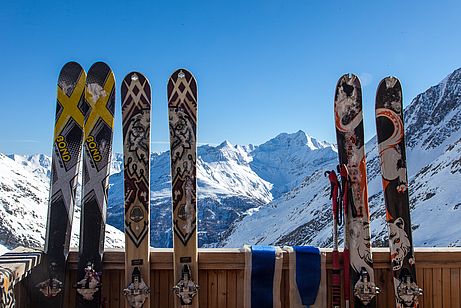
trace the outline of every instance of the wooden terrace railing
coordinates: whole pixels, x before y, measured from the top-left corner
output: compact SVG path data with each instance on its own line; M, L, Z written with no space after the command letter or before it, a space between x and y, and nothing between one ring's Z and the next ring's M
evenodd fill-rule
M199 277L200 291L199 295L200 307L226 308L243 307L244 254L238 249L199 249ZM418 285L425 291L420 300L420 307L436 308L461 307L461 248L416 248L415 253ZM173 308L173 295L171 288L174 283L173 278L172 249L151 249L151 307ZM108 250L104 256L104 268L102 294L105 304L105 308L119 308L124 307L124 297L121 290L125 287L124 282L124 254L122 250ZM373 255L375 274L375 282L381 288L381 292L378 296L378 307L388 308L395 307L394 302L392 280L392 273L389 260L389 250L385 248L373 248ZM66 307L74 307L75 291L71 286L76 281L77 253L73 250L69 257L69 262L66 288ZM288 258L284 258L283 273L281 288L281 295L282 307L289 307L288 286ZM25 281L16 286L17 307L27 307L29 300ZM328 286L331 280L331 249L321 249L327 254L327 268ZM331 295L328 291L328 307L330 307Z

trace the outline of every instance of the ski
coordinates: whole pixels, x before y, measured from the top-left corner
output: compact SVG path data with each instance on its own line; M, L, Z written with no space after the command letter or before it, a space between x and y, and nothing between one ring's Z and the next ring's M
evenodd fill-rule
M100 307L101 301L101 288L102 260L104 249L106 213L110 165L112 150L112 142L115 102L115 81L113 73L107 64L100 61L91 66L88 72L85 90L85 103L88 110L85 117L84 134L82 199L79 246L79 256L76 287L77 291L77 307Z
M125 222L125 283L126 287L123 291L128 303L132 307L150 307L149 295L150 291L150 260L149 256L150 248L150 170L150 126L151 104L151 90L148 80L141 73L131 72L124 79L121 86L122 108L122 118L124 166Z
M393 279L396 307L418 307L418 296L422 294L422 290L417 286L416 281L415 259L413 249L409 202L404 129L402 93L401 85L398 79L394 77L386 77L379 84L376 96L376 104L375 108L378 144L384 195L386 207L386 217L389 233L389 243L393 273Z
M198 300L198 264L197 241L197 206L196 187L197 117L197 87L195 79L190 72L184 69L179 69L172 74L167 84L169 122L172 188L172 200L173 206L172 210L173 230L174 264L174 277L176 284L173 288L175 295L175 307L189 306L195 308L199 307Z
M68 257L77 183L83 138L83 129L85 108L84 107L84 94L86 73L77 62L69 62L63 66L58 78L56 116L54 132L52 159L50 195L43 261L30 278L31 300L28 307L63 307L67 257Z
M339 80L335 91L334 110L339 162L347 167L350 183L351 195L348 199L345 227L345 250L349 250L350 258L350 279L352 292L354 296L354 307L376 307L376 295L378 291L374 283L374 276L372 259L369 223L370 219L369 214L367 188L366 163L364 145L361 87L358 77L352 74L345 74Z

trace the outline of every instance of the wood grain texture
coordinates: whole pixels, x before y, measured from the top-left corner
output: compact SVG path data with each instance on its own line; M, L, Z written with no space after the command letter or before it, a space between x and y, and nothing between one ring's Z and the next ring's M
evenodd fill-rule
M234 308L243 306L244 255L237 249L199 249L199 278L201 282L201 288L198 298L201 307L218 308ZM461 300L460 295L461 248L439 248L429 249L415 248L417 279L424 292L420 300L420 307L437 308L459 308ZM170 286L174 283L173 272L173 249L151 249L150 268L152 286L151 303L151 308L173 308L174 296ZM102 293L106 308L116 308L123 307L123 300L122 289L124 285L124 254L122 250L112 250L105 253L104 268L105 273ZM386 308L394 306L393 286L391 281L392 273L389 261L389 250L383 248L373 249L376 283L382 289L376 300L378 307ZM281 301L284 308L289 308L288 291L288 262L284 262L281 289ZM19 307L28 307L28 299L25 281L17 285L15 291ZM75 277L77 252L71 251L69 258L67 277L70 282ZM75 290L69 286L66 290L65 301L69 307L74 307ZM327 253L328 284L331 282L331 268L332 264L331 249L320 249ZM328 291L328 303L331 304L331 295Z

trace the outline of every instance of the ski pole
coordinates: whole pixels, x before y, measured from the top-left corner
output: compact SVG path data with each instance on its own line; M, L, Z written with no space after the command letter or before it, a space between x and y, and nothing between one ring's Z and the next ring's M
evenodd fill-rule
M333 233L332 272L332 304L333 308L339 308L341 305L341 286L340 267L338 247L338 234L339 216L338 218L339 210L339 201L340 203L339 194L339 182L336 174L333 170L325 172L325 175L327 175L330 182L331 187L330 198L332 201L333 225Z
M345 305L346 308L349 308L350 296L350 256L349 252L348 227L348 223L347 219L349 204L349 194L351 193L350 189L350 181L349 177L348 170L345 164L342 164L339 168L339 172L341 176L342 195L342 199L344 215L344 239L343 262L343 281Z

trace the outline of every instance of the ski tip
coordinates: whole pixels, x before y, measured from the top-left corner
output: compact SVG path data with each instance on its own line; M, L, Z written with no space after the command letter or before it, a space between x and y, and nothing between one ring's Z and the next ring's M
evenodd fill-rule
M62 70L61 68L61 73L67 71L84 71L84 70L80 64L74 61L70 61L63 65Z
M191 72L184 68L180 68L178 69L172 73L168 81L167 88L168 96L169 98L174 91L176 85L181 84L179 83L187 84L190 89L194 95L196 101L197 93L197 84L195 78Z
M337 92L339 88L346 84L352 86L356 88L361 88L360 80L359 80L358 76L352 73L345 73L347 74L343 74L338 80L336 87L336 92Z
M109 65L104 62L98 61L100 62L95 62L90 68L88 71L88 77L93 76L94 80L99 80L100 84L101 82L102 84L109 74L113 75L113 73Z
M107 123L111 127L113 127L113 117L115 113L115 93L116 83L114 74L110 67L106 63L102 62L97 62L92 65L88 71L86 80L85 91L85 100L88 106L94 107L97 104L103 104L106 109L110 112L112 116L111 123Z
M338 86L345 82L350 85L354 84L354 85L359 87L360 85L360 81L358 76L352 73L345 73L347 74L343 74L339 79L337 85Z
M184 68L180 68L176 70L171 74L171 75L170 79L174 79L175 80L184 78L189 79L189 78L193 78L195 79L192 73L188 70Z
M143 85L145 81L146 83L150 85L150 83L148 79L144 74L137 71L132 71L125 75L125 76L123 80L124 82L122 86L125 85L132 83L130 82L135 82L139 80Z
M67 82L65 83L70 82L74 83L77 81L72 79L77 78L79 78L82 74L84 78L86 78L86 73L85 71L79 63L72 61L65 63L62 68L59 74L59 79L58 83ZM83 79L83 83L84 81L85 79Z
M107 68L105 69L110 70L110 68L108 64L104 62L100 61L94 63L93 64L90 68L90 70L97 68L99 69L103 68Z
M401 84L398 78L394 76L387 76L381 80L377 88L376 94L375 105L375 109L381 108L385 106L387 101L390 99L402 102L402 89ZM388 94L391 93L391 95Z
M142 73L136 71L132 71L125 76L122 82L120 87L122 100L122 109L131 106L133 101L136 101L135 105L140 103L146 108L150 110L151 102L151 89L149 81ZM122 111L122 117L128 116Z
M346 73L339 78L336 86L334 103L337 103L341 93L346 96L351 97L353 96L356 101L361 105L361 86L359 78L355 74L351 73Z
M387 89L399 87L397 88L401 88L401 84L398 78L394 76L388 76L384 78L383 78L379 84L378 89L385 86L386 88Z
M73 93L76 88L78 92L83 92L86 79L86 72L79 63L72 61L65 64L62 68L59 74L58 79L58 86L65 94L69 96Z

